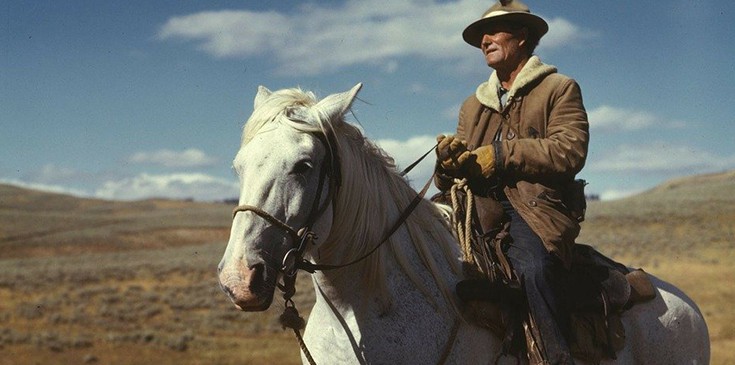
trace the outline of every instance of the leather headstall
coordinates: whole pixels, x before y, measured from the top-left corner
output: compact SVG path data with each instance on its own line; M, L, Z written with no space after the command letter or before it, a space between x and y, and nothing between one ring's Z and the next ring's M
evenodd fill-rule
M285 276L294 277L298 269L302 268L303 256L309 244L318 238L312 230L312 226L334 200L341 183L341 174L339 157L336 151L336 140L332 133L316 133L316 137L326 146L326 153L319 174L319 180L315 197L312 203L309 215L303 227L297 230L260 208L250 205L239 205L233 209L233 218L240 212L252 212L273 225L285 231L290 237L293 243L292 248L285 254L280 270ZM324 203L320 205L327 177L329 178L329 185Z

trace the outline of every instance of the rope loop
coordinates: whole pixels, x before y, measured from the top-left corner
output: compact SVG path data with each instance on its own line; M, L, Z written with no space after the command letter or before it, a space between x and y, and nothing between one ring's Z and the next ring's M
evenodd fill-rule
M475 265L475 259L472 250L472 218L474 206L474 196L467 183L467 179L455 179L450 191L453 211L452 214L452 219L456 229L459 242L463 253L464 261L471 265ZM463 192L466 197L465 206L461 206L459 195L459 191ZM465 217L460 217L461 211L465 211Z

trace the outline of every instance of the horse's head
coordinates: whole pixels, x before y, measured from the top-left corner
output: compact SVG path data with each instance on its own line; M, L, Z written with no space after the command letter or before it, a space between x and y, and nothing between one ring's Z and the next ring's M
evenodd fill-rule
M333 121L340 120L350 107L362 84L358 84L348 92L331 95L318 102L313 94L294 89L271 92L263 87L259 88L254 104L254 111L246 124L240 149L232 163L240 179L239 207L235 210L229 242L218 268L220 285L239 309L247 311L259 311L267 309L271 304L278 277L282 274L284 256L299 244L296 232L306 226L317 235L326 238L331 228L333 211L331 199L334 195L340 176Z

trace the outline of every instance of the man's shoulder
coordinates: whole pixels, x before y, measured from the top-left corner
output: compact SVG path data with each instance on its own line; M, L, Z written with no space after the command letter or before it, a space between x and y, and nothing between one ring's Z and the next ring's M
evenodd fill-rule
M556 73L551 73L545 76L542 82L554 83L555 84L560 84L568 82L576 82L574 79L569 76L566 75L561 73L555 72Z
M578 87L576 80L564 74L558 73L551 73L541 79L530 89L530 93L534 93L549 94L563 92L571 87Z
M475 93L467 97L462 104L460 108L460 114L470 113L479 109L483 108L483 105L477 97Z
M462 108L466 107L467 106L477 106L481 105L481 103L477 97L476 94L473 93L466 98L462 104Z

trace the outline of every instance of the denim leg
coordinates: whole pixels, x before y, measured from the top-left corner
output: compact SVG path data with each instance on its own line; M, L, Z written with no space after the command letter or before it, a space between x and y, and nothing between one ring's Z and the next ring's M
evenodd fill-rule
M507 247L506 254L514 269L518 275L525 290L530 311L536 322L544 343L546 359L551 364L574 364L569 348L564 335L569 333L569 324L567 315L563 307L563 299L559 294L559 281L564 274L564 269L560 260L555 256L550 254L539 237L507 202L503 202L506 214L510 217L510 234L512 241Z

